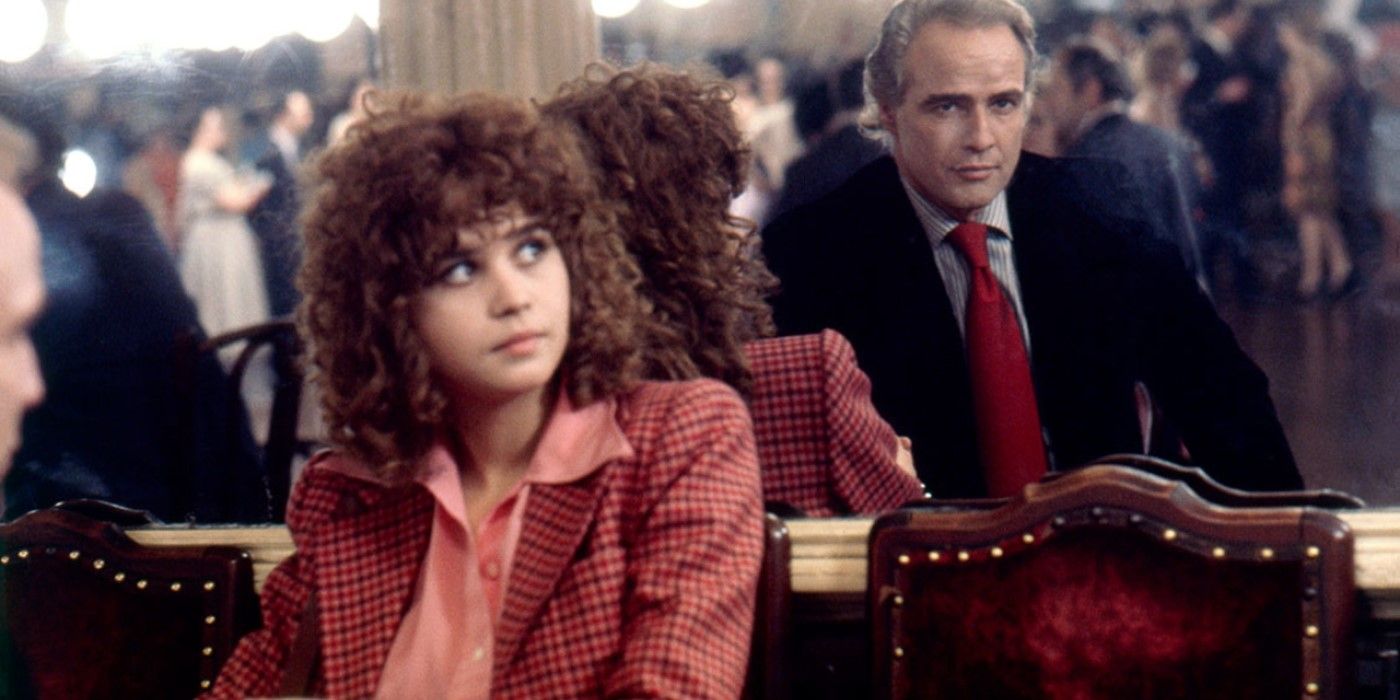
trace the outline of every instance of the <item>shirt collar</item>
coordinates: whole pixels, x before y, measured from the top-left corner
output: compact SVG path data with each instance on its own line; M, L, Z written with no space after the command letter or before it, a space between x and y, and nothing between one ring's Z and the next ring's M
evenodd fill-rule
M581 408L575 407L562 389L520 484L565 484L584 478L608 462L633 456L634 452L616 420L617 401L611 399L596 401ZM415 480L429 491L440 506L459 522L467 523L461 489L460 466L443 440L438 440L420 461Z
M1121 100L1110 100L1085 113L1080 120L1074 133L1073 140L1076 142L1101 122L1111 116L1119 114L1127 114L1127 104Z
M947 234L961 222L926 200L901 173L900 181L914 208L917 216L930 242L935 246L939 245ZM974 212L971 217L972 221L980 223L1005 235L1010 240L1012 236L1005 191L1003 190L986 206Z
M287 163L295 164L299 154L299 147L297 138L279 124L274 124L268 131L269 139L279 151Z

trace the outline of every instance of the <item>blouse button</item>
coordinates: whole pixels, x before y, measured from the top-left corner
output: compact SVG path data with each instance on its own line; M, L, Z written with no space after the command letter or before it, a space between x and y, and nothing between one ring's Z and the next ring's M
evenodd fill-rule
M484 566L482 572L485 577L489 579L494 580L498 578L500 574L500 567L498 563L494 561L489 561Z
M480 661L484 659L486 652L485 646L479 646L472 652L472 661Z

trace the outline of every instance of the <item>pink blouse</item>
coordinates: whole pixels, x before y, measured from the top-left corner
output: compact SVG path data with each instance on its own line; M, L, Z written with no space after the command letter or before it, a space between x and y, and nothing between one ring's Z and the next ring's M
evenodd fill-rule
M494 629L509 582L510 568L532 484L561 484L579 480L609 461L632 456L632 450L615 419L616 403L610 399L576 409L562 391L523 478L472 532L468 524L459 473L460 468L444 445L435 445L425 457L417 479L436 500L429 543L410 606L396 634L376 692L376 698L490 698Z

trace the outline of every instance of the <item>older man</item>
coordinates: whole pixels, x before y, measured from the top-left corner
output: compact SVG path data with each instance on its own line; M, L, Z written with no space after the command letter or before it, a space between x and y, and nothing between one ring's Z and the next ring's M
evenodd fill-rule
M20 427L23 414L43 398L44 386L35 352L29 336L29 327L42 308L45 294L41 273L39 240L36 226L19 197L5 185L0 185L0 317L0 479L8 470L11 458L20 443Z
M876 406L900 432L913 438L917 470L936 496L1008 495L1049 470L1071 468L1108 453L1146 451L1149 431L1134 388L1142 385L1182 435L1192 457L1225 484L1248 489L1294 489L1302 484L1267 392L1267 379L1240 349L1173 251L1146 234L1142 224L1083 206L1085 182L1112 183L1098 163L1053 161L1020 152L1029 109L1035 33L1030 17L1015 0L906 0L893 8L867 61L868 121L885 132L892 153L861 170L831 195L777 219L764 233L764 254L783 285L773 304L781 333L806 333L830 326L849 337L872 380Z

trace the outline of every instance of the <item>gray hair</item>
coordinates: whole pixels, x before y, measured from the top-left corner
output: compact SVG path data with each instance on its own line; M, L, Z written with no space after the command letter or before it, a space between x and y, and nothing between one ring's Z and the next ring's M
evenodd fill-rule
M1037 60L1034 23L1028 11L1016 0L904 0L893 8L884 20L877 43L866 59L865 82L866 103L861 116L861 125L868 133L881 131L880 105L894 106L902 100L907 86L902 70L903 60L917 32L930 22L944 22L960 27L975 28L1004 25L1011 29L1025 53L1026 87L1028 94L1033 84L1032 76Z

